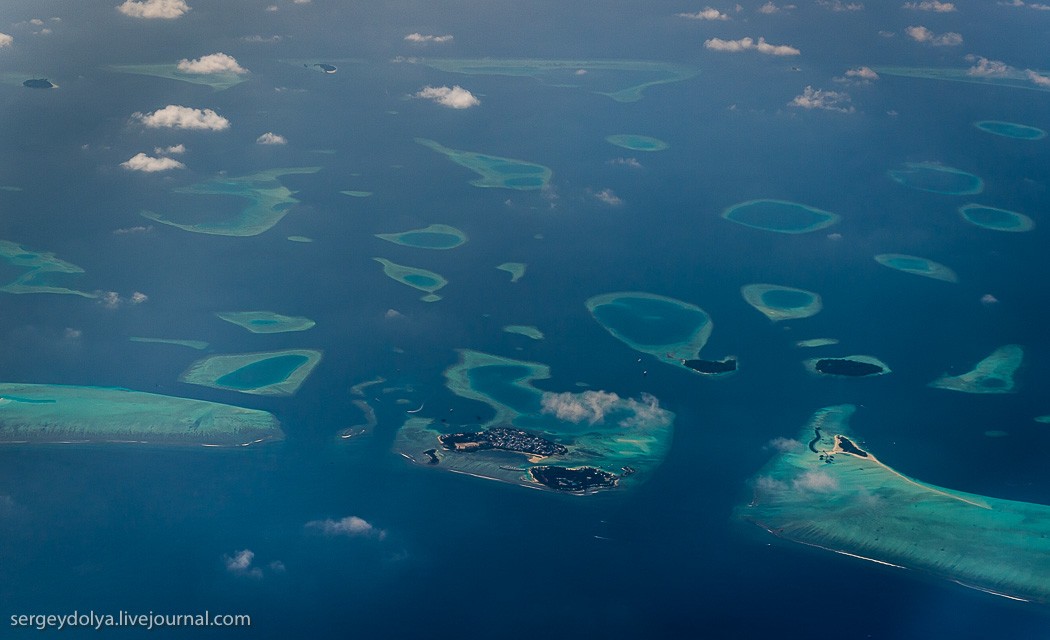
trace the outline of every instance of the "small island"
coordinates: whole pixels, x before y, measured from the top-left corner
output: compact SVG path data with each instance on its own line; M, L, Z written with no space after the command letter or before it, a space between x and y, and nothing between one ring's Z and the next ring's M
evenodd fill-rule
M24 87L35 89L50 89L58 87L46 78L40 78L38 79L27 79L22 83Z
M822 301L820 295L806 290L785 286L759 283L746 285L741 288L741 293L746 302L774 322L810 317L822 311Z
M961 206L958 211L964 220L976 226L989 230L1009 232L1028 232L1035 228L1035 223L1031 218L1021 213L1002 209L975 204Z
M493 449L526 454L533 461L550 456L567 454L568 449L564 446L523 430L506 427L494 427L476 432L454 433L442 434L437 438L445 449L463 452L468 452Z
M829 376L844 377L865 377L883 375L892 371L884 362L872 356L862 355L852 355L839 358L825 358L811 359L804 362L804 366L813 373Z
M257 395L286 396L294 395L321 359L323 353L318 350L293 349L280 351L252 353L215 355L206 357L192 364L180 377L180 381L213 388Z
M683 360L682 364L686 367L695 371L698 373L712 376L729 374L736 371L738 367L737 359L733 356L728 356L720 360L714 360L692 359Z
M225 321L239 326L253 333L276 333L305 331L315 326L315 321L301 316L288 316L269 311L242 311L238 312L219 312L214 315Z
M556 491L578 494L587 494L598 490L612 488L617 485L619 479L616 475L597 468L587 466L574 468L570 468L555 466L538 466L529 469L529 474L533 480Z
M466 234L457 228L443 224L432 224L426 227L395 233L386 233L374 234L378 238L399 245L425 249L444 250L456 248L467 242L468 238Z
M524 276L527 268L527 264L516 262L506 262L497 266L496 269L508 272L511 276L511 282L516 282Z
M669 144L662 140L648 136L633 134L617 134L606 137L606 141L616 146L630 150L650 152L659 151L669 148Z
M519 190L533 190L545 188L550 180L552 173L548 167L530 162L469 151L448 148L432 140L416 137L416 142L446 156L450 160L478 174L480 178L470 181L473 186L485 188L503 188Z
M398 264L383 258L375 257L375 261L382 265L384 274L391 279L426 293L420 300L427 302L435 302L442 299L435 292L447 285L448 281L441 275L428 270Z

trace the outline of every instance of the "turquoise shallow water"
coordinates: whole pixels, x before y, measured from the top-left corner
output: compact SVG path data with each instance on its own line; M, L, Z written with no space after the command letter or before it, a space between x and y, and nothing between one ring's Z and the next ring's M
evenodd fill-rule
M255 362L235 370L216 379L216 384L237 389L247 390L275 384L282 382L297 369L308 361L307 356L297 355L282 355Z

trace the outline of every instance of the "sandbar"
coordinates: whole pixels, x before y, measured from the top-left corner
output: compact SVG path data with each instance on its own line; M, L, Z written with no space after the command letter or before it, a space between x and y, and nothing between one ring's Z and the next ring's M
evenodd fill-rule
M506 262L497 266L496 269L505 271L511 274L511 282L516 282L522 278L526 273L527 265L526 263L514 262Z
M669 144L662 140L647 136L635 134L616 134L606 137L606 141L616 146L630 150L650 152L659 151L669 148Z
M201 350L205 349L209 346L208 342L196 340L178 339L156 338L132 336L129 341L141 343L149 343L164 344L187 347L192 349Z
M534 326L528 325L508 325L503 327L503 332L522 335L535 340L540 340L544 339L544 333Z

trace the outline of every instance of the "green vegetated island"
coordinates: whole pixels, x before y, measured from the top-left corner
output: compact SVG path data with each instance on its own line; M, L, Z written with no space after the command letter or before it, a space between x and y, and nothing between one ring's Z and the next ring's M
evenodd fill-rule
M223 404L116 388L36 384L0 383L0 443L63 443L84 442L169 444L219 446L241 446L282 439L283 433L277 419L268 412Z
M467 242L468 238L466 234L457 228L449 225L441 224L431 224L426 227L397 233L387 233L375 234L375 237L400 245L427 249L444 250L456 248Z
M643 292L615 292L591 297L585 303L593 318L610 334L636 351L653 356L662 362L702 374L719 375L736 371L737 363L735 358L729 357L719 360L704 360L699 358L699 353L709 338L714 326L707 312L693 304L665 296Z
M315 326L315 321L301 316L288 316L269 311L243 311L241 312L219 312L214 315L223 320L239 326L253 333L276 333L305 331Z
M656 61L619 60L515 59L437 59L417 58L410 61L447 72L471 75L493 75L531 78L551 86L585 89L608 97L618 102L634 102L642 99L645 90L653 86L679 82L696 76L700 72L696 68L679 64Z
M822 311L822 301L819 294L801 289L779 285L759 283L746 285L741 288L741 293L746 302L774 322L810 317Z
M953 270L942 264L928 259L912 255L887 253L874 256L875 261L884 266L902 272L948 282L958 282L958 277Z
M975 122L974 126L980 130L995 135L1014 139L1027 140L1039 140L1046 137L1046 131L1035 127L1016 123L1001 121L988 120Z
M787 234L801 234L816 231L836 224L840 218L837 214L811 207L803 204L787 201L771 199L757 199L736 204L724 210L721 216L732 222L752 228Z
M446 286L448 282L443 276L429 270L401 265L383 258L375 257L375 261L382 265L384 274L391 279L426 293L420 299L425 302L435 302L443 298L435 292Z
M930 387L975 394L989 394L1012 393L1015 387L1014 375L1023 362L1024 352L1020 345L1010 344L998 348L976 364L972 370L957 376L945 375L930 383Z
M627 149L637 151L651 152L664 150L669 148L669 144L662 140L652 137L635 134L616 134L606 137L606 141L616 146Z
M1045 578L1050 568L1050 507L971 494L930 485L898 473L861 446L848 425L855 406L841 405L820 408L799 435L798 445L777 455L753 478L753 498L749 504L736 507L735 516L758 525L777 537L876 563L921 571L987 592L1016 599L1050 603L1050 583Z
M432 140L416 137L416 142L446 156L452 161L475 172L481 177L469 183L475 186L485 188L505 188L519 190L533 190L545 188L551 178L551 170L547 167L539 164L469 151L458 150L446 147Z
M72 289L61 285L55 280L63 280L67 276L83 274L84 270L78 266L57 258L53 253L33 251L13 242L0 239L0 257L16 270L24 271L12 281L0 285L0 291L15 294L46 293L76 295L94 299L98 294Z
M902 168L890 170L887 175L894 181L912 189L934 193L949 195L973 195L983 191L984 185L983 180L976 175L948 166L934 162L911 163L905 163Z
M119 73L149 76L208 86L218 91L227 89L242 83L248 79L248 74L228 71L213 73L192 73L183 71L178 68L178 63L171 63L167 64L135 64L109 65L108 70Z
M874 356L866 355L851 355L842 357L822 358L809 359L803 362L804 367L812 373L820 375L838 377L866 377L884 375L892 371L887 364Z
M550 377L549 366L468 350L459 351L459 361L445 371L446 385L454 394L489 405L495 416L481 424L454 424L422 417L410 417L398 432L394 449L416 463L485 478L573 494L586 494L628 486L646 480L665 457L672 441L674 414L662 408L654 397L644 394L639 399L622 398L612 392L594 391L552 393L539 390L533 383Z
M179 222L152 211L141 211L142 216L160 223L196 233L243 237L261 234L276 225L298 201L293 197L294 193L280 183L279 178L287 175L316 173L321 167L299 167L274 169L240 177L217 177L201 183L174 189L172 193L207 196L232 196L248 200L249 204L232 215L228 213L213 215L209 209L205 219L194 222Z
M959 208L959 213L964 220L976 226L994 231L1017 232L1028 232L1035 228L1035 223L1031 218L1021 213L977 204L968 204Z
M287 396L295 394L301 385L320 361L323 351L306 349L290 349L278 351L215 355L202 358L191 365L180 377L180 381L192 384L256 395Z

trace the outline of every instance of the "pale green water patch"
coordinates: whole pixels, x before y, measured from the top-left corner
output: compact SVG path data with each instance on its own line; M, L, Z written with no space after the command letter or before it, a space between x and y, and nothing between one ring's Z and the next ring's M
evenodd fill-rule
M970 371L957 376L945 375L930 383L930 387L975 394L997 394L1013 392L1015 386L1014 375L1022 363L1024 355L1023 349L1020 345L1010 344L999 348L983 359Z
M445 250L458 247L468 241L467 235L457 228L443 224L432 224L426 227L398 233L389 233L375 234L375 237L400 245L428 249Z
M364 198L372 196L373 192L368 191L350 190L343 190L338 193L353 197L360 198Z
M235 196L250 201L247 206L233 214L224 211L214 219L195 223L180 223L151 211L139 212L142 216L160 223L196 233L241 237L258 235L268 230L278 223L298 201L293 197L294 192L283 186L277 178L288 175L317 173L321 167L276 168L245 176L232 178L223 176L190 186L173 189L173 193L196 195L216 195Z
M822 298L817 294L806 290L778 285L760 284L749 284L741 288L741 293L746 302L775 322L784 320L797 319L813 316L822 310Z
M240 74L232 72L209 73L205 74L180 71L176 62L171 64L145 64L111 65L106 69L114 72L149 76L208 86L218 91L227 89L246 81L248 74Z
M166 344L186 347L198 350L206 349L209 345L208 342L196 340L157 338L131 336L128 341L143 343L149 343Z
M59 285L55 280L60 280L67 276L85 273L82 268L60 259L50 252L37 252L10 241L0 240L0 257L16 270L22 270L23 273L11 281L0 285L0 291L15 294L45 293L77 295L88 298L96 298L97 294L76 290Z
M950 195L970 195L980 193L984 187L983 180L976 175L951 167L937 163L929 162L922 163L905 163L904 168L890 170L887 175L896 182L913 189L929 192Z
M551 170L543 165L491 155L448 148L432 140L416 137L416 142L446 156L455 163L467 168L481 176L480 178L469 182L474 186L486 188L505 188L519 190L532 190L544 188L550 180Z
M293 395L321 360L322 352L318 350L295 349L279 351L209 356L197 361L179 377L182 382L258 395L271 395L284 396Z
M1050 507L972 494L939 487L906 477L876 458L849 429L849 420L856 408L852 405L839 405L819 409L798 436L799 445L774 457L752 480L752 501L735 509L734 515L785 539L879 563L918 570L999 595L1042 602L1050 602L1050 584L1044 579L1050 569Z
M839 343L839 339L829 338L815 338L813 339L808 339L797 341L794 345L799 348L817 348L819 347L835 345Z
M1017 232L1027 232L1035 228L1035 223L1030 217L1017 212L991 207L975 204L961 206L958 211L964 220L976 226L996 231Z
M284 438L279 423L273 415L267 412L224 404L114 388L36 384L2 383L0 389L0 442L60 443L67 442L110 442L223 446L240 446Z
M975 121L974 126L980 130L994 135L1016 139L1025 140L1038 140L1047 136L1046 131L1035 127L1016 123L1001 121L990 121Z
M838 222L840 217L836 214L793 202L769 199L759 199L739 203L728 208L722 214L723 218L748 227L774 232L790 234L801 234L811 232L828 227Z
M308 237L297 235L289 236L288 235L287 240L298 243L312 243L313 239Z
M516 282L522 278L526 273L527 265L526 263L512 262L506 262L497 266L496 269L505 271L511 274L511 282Z
M879 254L873 257L880 264L902 272L948 282L957 282L958 278L954 271L943 264L921 257L903 254Z
M669 144L664 141L648 136L633 134L616 134L606 137L606 141L614 145L631 150L648 152L659 151L669 148Z
M880 75L896 76L990 85L1039 91L1050 91L1050 87L1034 84L1024 71L1012 68L1008 68L994 75L981 75L969 73L972 67L956 68L900 67L880 67L873 68ZM1046 72L1036 72L1043 76Z
M616 292L592 297L585 303L592 316L610 334L637 351L651 355L666 363L688 369L683 363L687 360L697 359L700 351L707 342L713 327L710 317L704 310L693 304L661 295L642 292Z
M534 326L528 325L508 325L503 327L503 331L507 333L522 335L535 340L540 340L544 339L544 333Z
M269 311L244 311L240 312L219 312L214 314L221 319L237 325L253 333L276 333L305 331L315 326L316 322L306 317L296 316L288 316Z

